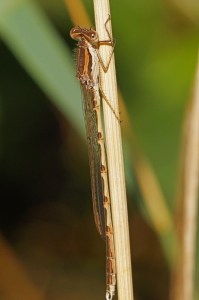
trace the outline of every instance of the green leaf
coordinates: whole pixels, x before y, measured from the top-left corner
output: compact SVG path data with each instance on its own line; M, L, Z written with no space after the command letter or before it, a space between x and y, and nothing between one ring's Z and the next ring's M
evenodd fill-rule
M48 96L78 131L81 135L84 132L82 124L83 120L80 90L75 78L74 64L70 53L64 42L58 34L39 6L34 2L26 0L1 0L0 7L0 33L1 37L33 79Z

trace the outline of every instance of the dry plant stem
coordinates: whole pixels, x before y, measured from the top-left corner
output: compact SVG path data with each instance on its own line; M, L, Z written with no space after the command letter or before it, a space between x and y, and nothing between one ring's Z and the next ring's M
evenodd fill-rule
M194 88L192 100L185 120L183 153L182 162L183 165L181 177L180 196L180 203L181 209L178 221L180 238L180 250L178 264L175 272L171 298L173 300L194 300L195 266L196 235L197 225L198 197L199 164L199 87L199 54L198 56L198 63Z
M69 14L74 25L77 25L85 27L90 27L91 25L91 23L84 6L81 0L73 0L75 1L68 0L64 0L65 5Z
M115 243L116 259L118 295L118 299L133 300L132 276L131 265L128 219L125 182L121 138L121 133L120 124L110 108L104 100L103 103L106 143L110 190L111 198L111 204L113 221L114 239ZM114 57L113 57L107 73L105 73L101 69L101 82L103 91L117 115L119 116L116 76L115 73ZM105 0L94 0L94 5L96 28L99 35L99 40L108 40L104 25L107 19L110 14L109 1ZM107 61L111 51L110 47L103 46L99 48L103 61ZM111 22L108 23L110 33L111 31Z
M138 183L140 189L143 197L143 200L145 204L151 219L151 221L155 229L159 236L162 236L173 229L173 224L170 212L166 204L167 202L164 196L154 171L149 162L142 152L138 144L135 136L133 130L131 123L129 119L128 113L121 95L120 91L118 91L120 108L122 112L122 117L125 121L125 127L122 127L124 133L129 143L133 153L133 166L135 170Z
M138 182L145 204L150 216L153 225L155 230L162 239L167 232L172 231L172 224L171 215L166 205L167 201L164 197L163 193L159 184L155 173L153 169L141 151L134 133L128 114L126 107L121 94L118 89L119 97L119 101L122 121L123 119L124 121L122 124L123 133L126 137L130 145L132 153L132 158L131 162L135 169ZM64 0L67 10L74 24L78 25L82 24L84 28L88 25L89 28L91 26L91 22L87 13L81 1L82 0L77 0L73 2L70 0ZM169 257L173 257L173 253L170 254ZM161 206L161 216L159 213ZM145 184L147 181L147 187Z
M156 181L156 178L150 165L148 161L142 157L135 162L136 175L138 179L138 183L144 197L144 200L152 221L154 228L158 232L160 236L172 229L172 221L162 193L160 189L157 188L158 184Z
M193 23L198 24L198 10L199 6L198 5L198 1L194 1L190 2L191 1L173 0L169 0L170 4L174 6L175 10L176 9L183 15L192 22L195 22Z
M138 185L142 195L143 201L146 207L148 213L150 217L150 221L162 242L169 265L173 267L173 260L175 255L176 247L176 236L174 235L174 231L172 217L167 205L167 201L164 196L164 195L153 168L147 158L143 153L138 143L131 123L120 91L118 89L119 101L120 109L122 113L121 115L124 120L122 128L124 134L132 152L131 159L132 168L135 170ZM168 237L173 240L172 247L168 247L167 244Z
M187 141L186 146L186 151L184 159L184 186L183 207L184 205L183 214L184 214L183 221L182 249L182 261L183 269L182 274L183 278L182 287L184 290L181 300L193 300L194 280L195 250L196 246L197 211L198 201L198 185L199 163L199 95L199 58L198 63L193 99L189 118L188 123Z

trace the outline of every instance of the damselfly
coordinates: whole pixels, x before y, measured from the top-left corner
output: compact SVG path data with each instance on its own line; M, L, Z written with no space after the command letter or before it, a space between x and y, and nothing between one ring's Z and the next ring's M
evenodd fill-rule
M91 178L94 217L97 228L101 236L106 242L106 299L111 300L115 294L116 284L116 270L115 253L113 231L108 180L105 145L104 143L103 124L101 106L101 100L105 100L116 118L119 119L115 111L111 105L101 87L100 76L100 65L105 73L107 71L110 63L114 48L114 45L109 32L107 28L107 24L110 19L110 16L105 23L105 27L109 40L99 41L97 32L93 29L80 28L79 26L72 28L70 34L72 38L78 41L77 58L77 77L80 82L84 97L84 107L86 128L88 145L89 158ZM112 49L108 63L105 65L100 55L99 49L101 45L108 45L112 47Z

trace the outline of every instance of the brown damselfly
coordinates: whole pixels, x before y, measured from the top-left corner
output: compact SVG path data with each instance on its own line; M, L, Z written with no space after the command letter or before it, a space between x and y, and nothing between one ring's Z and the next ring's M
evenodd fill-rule
M91 28L90 29L82 28L78 26L71 29L70 34L72 38L78 41L77 56L77 69L76 73L77 77L80 82L84 98L84 108L87 137L91 178L94 217L97 228L101 236L106 242L106 299L111 300L115 294L116 284L116 267L114 241L109 189L105 146L103 130L103 122L101 106L101 101L105 100L112 112L119 121L119 118L111 105L101 87L100 76L100 65L105 73L107 72L114 48L114 44L107 28L107 24L110 19L110 16L105 23L105 28L109 39L103 41L99 41L97 32ZM107 45L112 47L112 49L108 63L105 65L100 55L99 49L101 45Z

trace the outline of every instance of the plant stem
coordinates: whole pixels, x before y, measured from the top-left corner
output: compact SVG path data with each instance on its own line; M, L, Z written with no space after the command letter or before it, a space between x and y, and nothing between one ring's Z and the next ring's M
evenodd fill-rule
M111 197L111 205L116 256L117 277L118 295L118 299L123 300L133 300L132 274L129 235L128 218L125 179L124 172L123 157L120 122L118 121L113 112L107 104L105 100L103 102L104 120L108 168L110 193ZM119 115L117 87L115 71L114 57L113 56L107 73L101 72L101 82L103 91L118 117ZM108 38L105 28L105 23L110 15L109 0L93 0L94 5L96 28L99 35L99 40L107 40ZM102 59L106 62L110 56L111 47L107 46L100 47L100 52ZM108 22L109 31L111 34L111 22Z
M199 166L199 87L199 52L198 54L198 61L193 93L188 109L184 124L184 137L182 148L181 163L182 167L181 168L178 205L178 217L177 222L178 227L180 244L178 258L176 262L171 290L171 300L194 300L195 266L196 240L197 223L198 201Z

